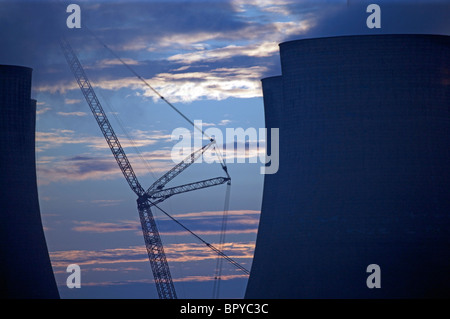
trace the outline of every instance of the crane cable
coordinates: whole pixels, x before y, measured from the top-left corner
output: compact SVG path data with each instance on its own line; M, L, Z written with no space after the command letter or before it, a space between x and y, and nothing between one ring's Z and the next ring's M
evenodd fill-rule
M188 122L196 129L200 132L211 141L215 140L203 131L203 130L192 121L162 95L141 76L128 64L121 58L107 45L86 26L85 27L94 38L118 60L135 76L146 86L152 90L156 95L168 105ZM221 155L220 150L216 147L217 152L216 153L222 167L229 177L224 159Z
M150 164L139 149L134 140L130 135L130 134L126 129L122 121L113 107L108 102L101 90L97 92L100 96L101 96L104 103L119 125L122 131L125 135L129 141L136 153L144 164L147 170L148 171L149 171L155 181L157 177L153 171L151 164Z
M223 214L222 219L222 223L219 242L219 251L223 251L224 247L225 237L227 225L229 206L230 198L231 184L230 180L227 184L227 188L225 197L225 201ZM218 255L216 265L214 280L213 293L213 299L218 299L219 297L221 277L223 264L222 262L223 260L219 254Z
M180 222L160 207L156 204L152 203L154 202L149 201L149 202L164 214L184 229L195 237L209 248L215 252L220 256L224 258L232 264L237 268L242 271L247 275L249 275L250 271L230 257L214 246L203 239Z

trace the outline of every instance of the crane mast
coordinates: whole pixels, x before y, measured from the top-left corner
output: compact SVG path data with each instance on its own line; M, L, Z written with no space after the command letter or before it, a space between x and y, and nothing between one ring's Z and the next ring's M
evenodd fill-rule
M170 170L149 187L146 192L141 186L125 153L89 80L78 58L67 40L61 39L60 44L69 66L79 86L118 165L130 187L138 197L137 204L144 240L159 298L164 299L177 299L175 289L161 239L151 208L157 204L174 195L218 185L226 183L230 184L231 179L224 164L222 165L227 177L219 177L169 188L164 186L197 160L208 148L215 144L214 139L200 149L194 152ZM210 244L205 242L207 246L245 272L244 268Z

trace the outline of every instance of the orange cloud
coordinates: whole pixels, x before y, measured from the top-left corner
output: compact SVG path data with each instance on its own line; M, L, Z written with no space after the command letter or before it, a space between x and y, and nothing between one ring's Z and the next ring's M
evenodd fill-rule
M50 252L50 255L53 267L66 269L67 265L74 263L83 266L94 266L98 269L100 265L132 263L148 263L148 258L145 246L132 246L125 248L118 248L99 250L76 250L58 251ZM182 243L180 244L166 244L164 248L169 263L201 261L217 258L217 254L205 245L197 243ZM242 242L238 243L225 243L222 250L230 257L234 259L243 259L252 258L255 244L254 242ZM216 242L211 244L218 247Z
M116 232L123 231L135 231L140 229L140 224L136 221L121 221L118 223L95 222L91 221L73 221L77 226L73 227L72 229L78 232L104 233Z

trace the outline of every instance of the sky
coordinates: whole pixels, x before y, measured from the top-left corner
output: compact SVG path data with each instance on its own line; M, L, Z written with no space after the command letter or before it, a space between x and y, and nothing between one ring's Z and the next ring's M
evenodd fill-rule
M102 43L106 45L190 119L201 121L204 129L214 128L226 136L226 128L264 128L265 117L260 79L281 73L278 44L285 41L318 37L363 34L417 33L450 35L450 1L373 1L207 0L201 1L154 1L0 1L0 63L33 67L33 98L37 99L36 154L40 206L47 243L61 298L157 298L140 227L135 196L122 176L59 48L58 39L63 35L72 44L127 154L141 184L146 188L175 164L170 153L178 140L174 130L184 128L193 131L192 126L163 102L137 79ZM225 143L222 152L228 160L233 154L245 163L228 163L232 183L226 235L223 251L245 267L251 269L261 207L264 176L260 172L259 155L266 152L263 141L255 152L245 151L236 143ZM154 210L178 296L182 298L212 298L217 255L158 211ZM205 240L219 246L225 198L226 186L222 185L172 197L160 206ZM219 297L224 298L243 298L248 277L224 260ZM220 165L204 163L193 164L167 186L174 186L224 175ZM369 29L366 25L368 3L378 3L381 8L381 29ZM81 267L81 289L70 289L66 286L67 266L75 263ZM68 29L66 8L72 2L81 7L81 29Z

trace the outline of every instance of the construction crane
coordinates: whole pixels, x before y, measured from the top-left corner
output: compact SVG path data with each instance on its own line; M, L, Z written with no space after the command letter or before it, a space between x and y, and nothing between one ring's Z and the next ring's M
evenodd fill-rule
M60 44L68 64L89 106L118 165L130 187L137 196L137 205L146 247L158 294L160 299L177 299L175 289L161 239L151 209L155 205L174 195L223 184L230 183L231 179L227 171L226 166L222 165L227 177L219 177L165 189L166 184L190 166L208 149L215 144L215 140L211 138L208 144L191 154L156 181L146 190L141 186L131 165L111 125L77 56L67 40L61 39ZM202 240L207 246L245 272L249 272L216 248Z

